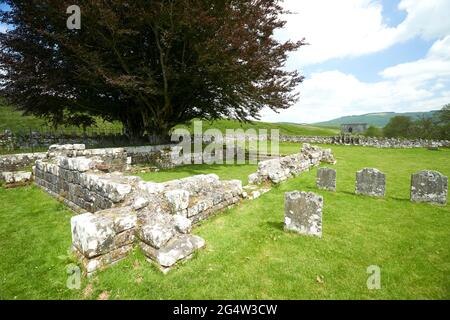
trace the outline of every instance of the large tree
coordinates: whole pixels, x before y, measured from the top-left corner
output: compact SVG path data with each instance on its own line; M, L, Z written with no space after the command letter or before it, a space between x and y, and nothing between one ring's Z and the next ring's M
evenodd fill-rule
M279 42L274 37L274 31L286 25L281 16L285 13L279 1L273 0L238 1L234 0L132 0L76 0L81 10L81 29L69 30L66 25L67 8L73 1L51 0L1 0L11 8L0 13L0 21L13 26L9 32L0 35L1 94L27 113L45 117L57 124L67 121L88 122L90 116L98 116L108 120L120 120L130 137L139 137L143 134L165 136L174 125L196 118L211 119L226 117L243 121L257 117L262 108L267 107L276 110L288 108L299 98L293 90L303 79L297 71L287 71L285 65L288 53L299 48L304 42Z

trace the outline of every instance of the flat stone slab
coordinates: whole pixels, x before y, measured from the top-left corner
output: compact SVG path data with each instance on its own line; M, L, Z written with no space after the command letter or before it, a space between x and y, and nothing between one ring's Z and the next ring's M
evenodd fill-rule
M320 189L332 191L336 191L336 170L330 168L322 167L324 168L319 168L317 172L317 181L316 179L317 187Z
M163 247L159 249L155 249L154 247L150 246L143 242L140 243L141 247L144 252L146 256L155 261L160 265L165 268L171 267L176 263L181 260L185 259L189 257L197 250L205 246L205 241L200 237L194 235L188 234L182 234L174 238L170 241Z
M373 168L365 168L356 172L356 184L355 193L365 195L377 197L384 197L386 188L386 175L377 169Z
M448 177L443 175L437 171L433 171L423 170L411 175L411 189L410 198L412 202L425 202L438 204L443 205L447 204L448 184Z
M294 231L301 234L322 237L322 218L323 200L322 196L316 194L311 192L295 191L285 193L285 203L284 226L285 230Z

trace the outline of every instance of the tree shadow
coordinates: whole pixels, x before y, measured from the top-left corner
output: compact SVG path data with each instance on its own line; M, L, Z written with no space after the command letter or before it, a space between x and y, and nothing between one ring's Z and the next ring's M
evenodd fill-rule
M268 224L271 228L279 230L284 231L284 222L279 222L269 221L268 223L267 221L267 226Z

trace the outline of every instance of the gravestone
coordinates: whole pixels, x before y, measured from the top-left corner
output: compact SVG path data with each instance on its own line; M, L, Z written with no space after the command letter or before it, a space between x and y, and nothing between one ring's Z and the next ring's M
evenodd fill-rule
M329 168L328 168L322 167L324 168L319 168L317 172L317 178L316 182L319 189L322 189L332 191L336 191L336 170Z
M284 226L285 230L294 231L301 234L322 237L322 220L323 198L319 195L309 192L295 191L285 193L285 205Z
M373 168L365 168L356 172L356 188L355 190L356 194L360 194L372 196L377 197L384 197L385 193L386 185L386 179L385 174L377 169Z
M430 171L424 170L416 173L411 176L411 192L410 197L411 201L416 202L427 202L432 203L441 204L445 205L447 203L448 183L448 177L447 177L436 171Z

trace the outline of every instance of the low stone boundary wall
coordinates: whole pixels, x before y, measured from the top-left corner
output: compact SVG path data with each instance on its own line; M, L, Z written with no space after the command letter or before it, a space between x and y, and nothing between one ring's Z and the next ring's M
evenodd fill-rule
M446 140L435 140L415 139L411 140L407 139L391 138L381 138L358 136L345 135L328 137L314 136L288 136L284 135L280 137L280 142L310 143L317 144L355 145L360 146L382 148L427 148L432 147L436 148L441 147L450 147L450 141Z

